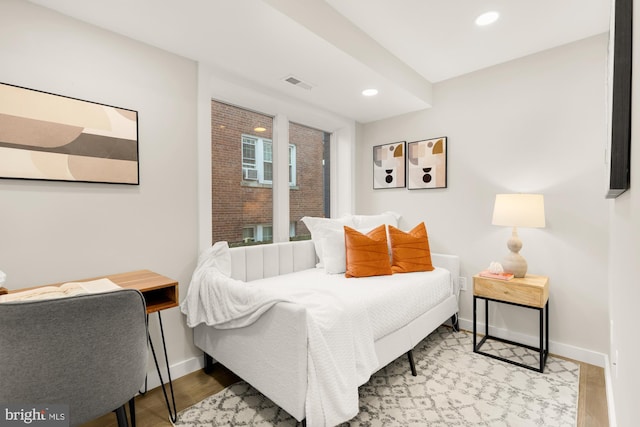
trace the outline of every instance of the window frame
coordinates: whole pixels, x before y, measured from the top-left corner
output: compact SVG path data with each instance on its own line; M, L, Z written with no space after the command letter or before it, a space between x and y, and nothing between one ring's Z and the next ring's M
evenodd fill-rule
M256 181L261 184L269 185L273 185L273 179L265 179L265 163L271 163L273 172L273 139L265 138L249 134L241 134L241 147L242 181ZM288 167L289 173L288 178L290 187L295 187L297 182L296 176L297 170L297 150L295 144L288 143ZM245 161L245 153L244 148L249 142L253 142L254 151L253 166L248 162ZM257 180L246 179L244 170L253 169L257 170ZM268 144L271 148L271 160L266 160L265 148Z

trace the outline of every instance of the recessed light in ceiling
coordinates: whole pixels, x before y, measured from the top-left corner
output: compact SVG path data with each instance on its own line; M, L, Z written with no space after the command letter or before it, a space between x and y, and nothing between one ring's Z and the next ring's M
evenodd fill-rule
M370 97L370 96L374 96L378 94L378 90L377 89L369 88L371 89L366 89L362 91L362 95Z
M499 13L495 11L491 11L482 14L476 18L475 23L479 26L484 26L489 25L497 21L499 17Z

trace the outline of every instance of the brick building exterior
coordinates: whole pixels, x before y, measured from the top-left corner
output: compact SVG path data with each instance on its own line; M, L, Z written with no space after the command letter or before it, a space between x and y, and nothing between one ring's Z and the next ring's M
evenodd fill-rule
M227 240L230 245L251 244L255 240L243 235L243 230L253 228L264 233L262 244L270 241L269 228L272 224L273 200L272 184L243 173L243 139L271 141L273 121L272 117L212 100L212 132L211 136L212 162L212 242ZM328 150L328 133L293 123L289 127L290 144L294 144L295 158L293 162L295 169L294 185L290 186L290 220L297 240L310 234L300 219L304 216L326 216L328 195L324 193L328 178L323 171L328 170L328 161L323 164L326 149ZM254 239L258 240L261 236L256 235Z

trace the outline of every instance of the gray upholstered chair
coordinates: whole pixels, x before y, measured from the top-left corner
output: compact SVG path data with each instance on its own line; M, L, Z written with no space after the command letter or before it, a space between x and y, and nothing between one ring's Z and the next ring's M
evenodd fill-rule
M141 293L137 290L126 289L113 292L84 295L59 299L21 302L0 303L0 402L26 404L69 404L70 425L75 426L115 410L119 426L127 426L125 405L129 401L133 425L135 421L133 398L144 381L148 356L145 302Z

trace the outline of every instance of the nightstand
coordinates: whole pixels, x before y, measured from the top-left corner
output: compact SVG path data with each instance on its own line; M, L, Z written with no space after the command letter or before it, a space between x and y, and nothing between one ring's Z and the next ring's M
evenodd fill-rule
M532 370L543 372L549 349L549 314L548 310L549 298L549 278L545 276L527 275L523 278L514 278L510 280L501 280L474 275L473 280L473 291L474 295L473 310L473 348L474 352ZM512 305L539 311L539 347L535 347L490 335L489 330L489 301ZM539 355L539 368L501 357L497 355L481 351L481 347L490 339L536 351ZM485 330L484 337L477 343L477 299L483 299L485 303Z

